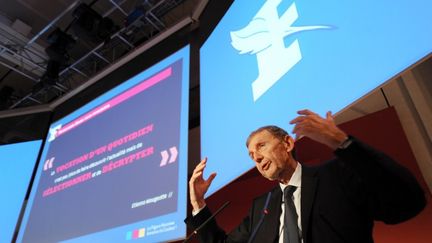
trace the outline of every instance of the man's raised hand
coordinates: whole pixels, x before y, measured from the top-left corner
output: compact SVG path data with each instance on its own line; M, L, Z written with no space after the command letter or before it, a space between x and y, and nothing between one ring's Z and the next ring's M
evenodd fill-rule
M289 122L295 126L292 133L296 135L296 140L301 137L304 136L308 137L313 140L324 144L335 150L348 136L342 130L337 127L335 123L332 115L330 111L328 111L325 118L320 117L319 115L307 109L298 111L299 116Z
M190 199L194 212L204 207L205 203L204 196L211 184L216 175L216 173L212 173L206 181L203 177L203 173L206 166L207 160L207 158L204 158L195 168L191 177L189 181Z

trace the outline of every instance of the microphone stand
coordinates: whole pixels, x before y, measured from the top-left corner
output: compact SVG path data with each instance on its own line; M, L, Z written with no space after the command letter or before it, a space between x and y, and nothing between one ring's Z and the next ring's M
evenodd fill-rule
M188 242L193 236L197 234L200 229L201 229L217 215L226 207L228 206L230 202L228 201L225 203L213 214L205 221L190 234L189 235L183 242L184 243Z

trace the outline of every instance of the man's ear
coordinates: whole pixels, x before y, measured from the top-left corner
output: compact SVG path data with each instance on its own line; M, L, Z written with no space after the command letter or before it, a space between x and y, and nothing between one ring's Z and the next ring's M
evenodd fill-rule
M294 144L295 142L293 138L291 136L287 135L284 137L285 147L286 145L287 152L291 152L294 148Z

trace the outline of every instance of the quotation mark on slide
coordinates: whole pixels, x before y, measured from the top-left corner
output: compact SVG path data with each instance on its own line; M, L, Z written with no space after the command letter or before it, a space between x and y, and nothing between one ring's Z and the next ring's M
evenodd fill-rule
M165 150L161 151L161 156L162 158L160 163L160 167L166 166L168 163L172 163L176 161L178 153L177 149L174 145L173 147L169 148L169 150Z
M44 165L44 169L43 170L45 171L52 168L53 166L53 164L55 157L53 157L45 161Z

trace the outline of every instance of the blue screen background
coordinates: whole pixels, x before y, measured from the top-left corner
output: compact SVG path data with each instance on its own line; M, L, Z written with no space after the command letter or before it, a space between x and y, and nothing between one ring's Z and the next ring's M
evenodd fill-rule
M299 17L291 26L308 26L321 25L329 28L299 32L286 36L284 40L286 48L297 39L301 53L302 59L258 99L254 101L252 94L252 82L258 77L257 55L248 53L242 54L232 46L230 32L245 28L266 1L260 0L255 1L235 0L232 5L200 50L201 72L201 155L209 158L206 176L211 172L219 172L207 194L210 195L254 166L247 152L245 141L250 132L264 125L277 125L291 132L292 127L287 123L297 116L296 111L307 108L324 116L327 110L336 113L431 53L432 49L432 27L430 20L431 1L424 0L404 1L340 1L330 0L302 1L283 0L277 8L280 17L291 4L295 3ZM268 61L273 63L286 62L288 57L276 57Z
M1 169L0 172L0 192L4 199L0 201L0 227L1 231L0 236L0 243L4 243L11 242L15 228L24 200L35 165L42 141L40 140L33 141L0 146Z

